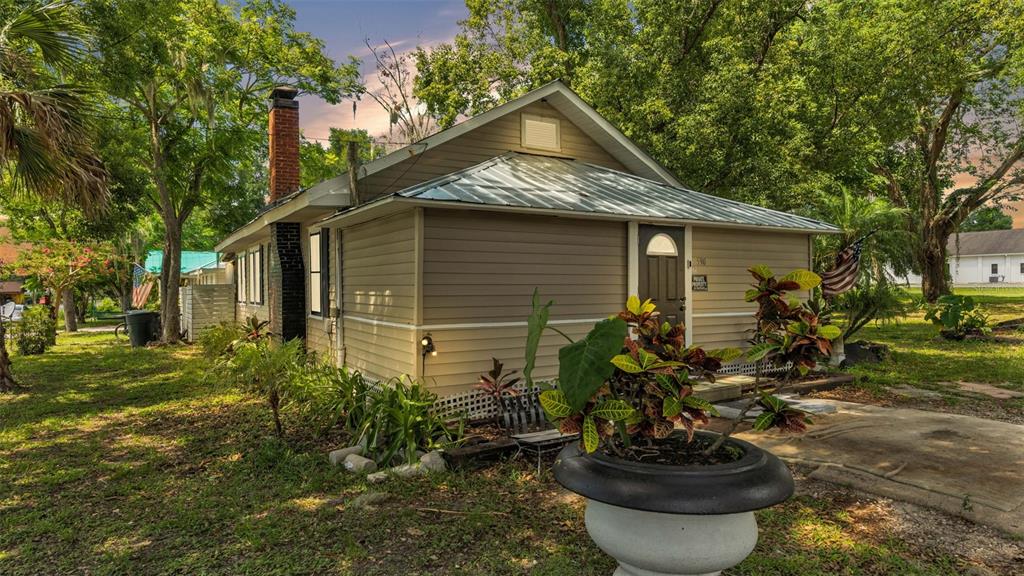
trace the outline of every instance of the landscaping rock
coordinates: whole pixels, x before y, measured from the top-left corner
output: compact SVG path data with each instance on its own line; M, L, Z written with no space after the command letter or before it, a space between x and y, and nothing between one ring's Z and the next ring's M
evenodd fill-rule
M387 471L379 471L369 474L367 477L367 481L372 484L378 484L383 482L387 480L388 476Z
M845 365L851 365L867 363L872 364L881 362L888 358L890 352L888 347L884 345L861 340L859 341L845 344L844 348L845 360Z
M421 466L431 472L445 472L447 469L447 464L441 452L436 450L419 457Z
M372 460L356 454L350 454L343 460L343 465L346 470L350 472L361 473L372 473L377 471L377 464Z
M349 454L363 455L364 451L364 447L360 445L356 445L340 449L334 450L329 453L329 460L332 465L342 465L346 458Z
M419 464L405 464L388 469L388 473L401 478L408 478L422 475L425 473L426 469Z

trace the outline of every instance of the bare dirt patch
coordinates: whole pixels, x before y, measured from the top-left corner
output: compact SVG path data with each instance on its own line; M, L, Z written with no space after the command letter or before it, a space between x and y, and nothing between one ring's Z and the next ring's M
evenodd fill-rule
M809 496L816 500L830 502L832 506L843 511L848 523L848 528L862 539L882 544L893 538L899 539L911 548L914 556L939 558L945 555L952 555L963 562L966 573L982 574L1019 575L1024 564L1024 542L1010 537L994 529L978 525L961 518L919 506L872 495L826 482L811 479L806 476L813 468L798 467L793 471L797 482L797 494Z
M899 389L871 390L851 385L830 390L811 393L805 397L844 401L888 407L911 408L939 412L972 416L1016 424L1024 424L1024 406L1020 398L1001 399L956 393L949 390L933 391L921 388L919 393L899 393Z

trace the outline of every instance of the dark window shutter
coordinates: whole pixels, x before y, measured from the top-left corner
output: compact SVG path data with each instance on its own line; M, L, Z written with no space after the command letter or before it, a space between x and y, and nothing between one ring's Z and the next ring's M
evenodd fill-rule
M329 307L330 266L329 268L330 250L330 229L326 229L321 230L320 239L321 244L320 251L321 312L325 316L330 316Z
M265 272L266 272L264 252L264 245L260 243L258 256L259 262L258 267L259 281L259 304L265 304Z

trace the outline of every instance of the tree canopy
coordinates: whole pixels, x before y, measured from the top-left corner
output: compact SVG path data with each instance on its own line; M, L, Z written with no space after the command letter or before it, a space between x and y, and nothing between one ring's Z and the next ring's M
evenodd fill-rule
M946 240L971 212L990 202L1019 198L1024 180L1021 122L1024 117L1024 4L1010 0L908 0L807 2L803 0L757 3L734 0L578 0L557 3L538 0L478 0L467 2L470 12L453 42L417 52L416 94L443 126L559 77L693 189L785 210L812 210L820 197L845 191L885 198L904 213L902 228L915 238L913 267L922 272L926 297L933 299L945 290ZM957 189L954 177L968 175L970 183Z
M137 151L152 181L147 198L161 218L165 249L161 285L164 340L178 339L177 290L167 288L178 286L183 227L192 215L206 213L215 237L250 219L265 192L261 179L266 137L266 98L273 87L287 83L334 104L359 89L356 61L337 64L325 54L323 41L294 29L294 10L277 0L220 1L216 0L83 0L85 21L94 28L96 49L88 70L121 108L126 119L123 129L143 134L147 145Z

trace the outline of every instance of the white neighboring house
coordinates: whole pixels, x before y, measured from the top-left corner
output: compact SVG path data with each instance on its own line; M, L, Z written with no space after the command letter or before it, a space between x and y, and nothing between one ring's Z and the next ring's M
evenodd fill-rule
M951 236L947 247L949 271L954 285L1024 285L1024 229L1014 229L978 232L966 232ZM910 285L920 285L921 276L910 274L906 279Z

